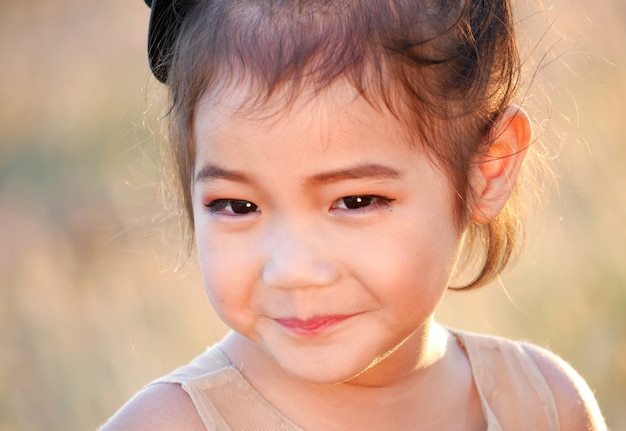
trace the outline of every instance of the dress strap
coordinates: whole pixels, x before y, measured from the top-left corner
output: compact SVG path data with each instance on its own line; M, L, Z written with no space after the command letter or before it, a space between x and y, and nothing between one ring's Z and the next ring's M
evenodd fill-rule
M471 366L474 381L477 388L488 424L488 431L513 430L517 431L544 430L560 430L558 413L552 393L542 373L520 343L499 337L466 333L454 330L452 332L466 352Z
M150 385L165 383L180 384L189 395L195 407L207 430L216 431L246 431L269 430L303 431L278 411L261 396L250 384L217 346L213 346L190 363L157 380L153 381Z

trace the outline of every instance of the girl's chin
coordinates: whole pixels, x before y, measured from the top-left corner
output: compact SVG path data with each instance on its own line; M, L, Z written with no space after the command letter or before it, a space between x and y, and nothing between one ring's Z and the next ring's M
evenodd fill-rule
M378 363L378 356L369 352L357 353L350 349L343 349L323 348L316 351L312 349L308 353L303 349L289 355L285 355L285 350L278 350L283 354L273 354L271 349L266 350L277 371L304 382L321 385L333 385L342 383L357 382L368 379L369 372L373 364ZM363 359L371 356L370 360Z
M277 363L281 370L292 378L309 384L322 385L335 385L347 382L353 379L361 373L359 372L355 372L351 369L344 369L338 368L330 369L328 368L322 369L315 366L302 366L294 367L287 364L283 364Z

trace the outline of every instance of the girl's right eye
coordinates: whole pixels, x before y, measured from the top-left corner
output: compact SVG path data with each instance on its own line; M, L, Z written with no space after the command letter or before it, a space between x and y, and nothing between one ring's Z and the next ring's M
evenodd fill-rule
M252 202L244 200L226 199L217 199L205 204L211 214L221 214L234 216L250 214L259 211L258 206Z

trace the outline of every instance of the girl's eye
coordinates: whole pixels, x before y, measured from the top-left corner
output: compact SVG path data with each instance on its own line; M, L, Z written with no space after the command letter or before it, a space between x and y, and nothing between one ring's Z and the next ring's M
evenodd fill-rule
M349 196L343 197L335 201L332 206L332 209L357 210L370 207L369 208L374 209L387 206L394 200L385 197L369 195L357 195L353 196Z
M229 199L218 199L204 205L209 209L209 213L215 214L238 215L244 215L256 212L258 211L258 206L250 201Z

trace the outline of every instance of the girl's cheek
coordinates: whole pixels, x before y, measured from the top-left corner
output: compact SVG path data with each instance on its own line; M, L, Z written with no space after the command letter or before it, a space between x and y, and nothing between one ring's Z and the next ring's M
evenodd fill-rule
M213 281L217 282L225 279L229 279L233 280L239 278L244 272L248 272L247 268L252 268L253 252L248 248L243 246L244 240L225 240L221 241L216 236L209 233L198 239L198 254L203 276L208 281Z

